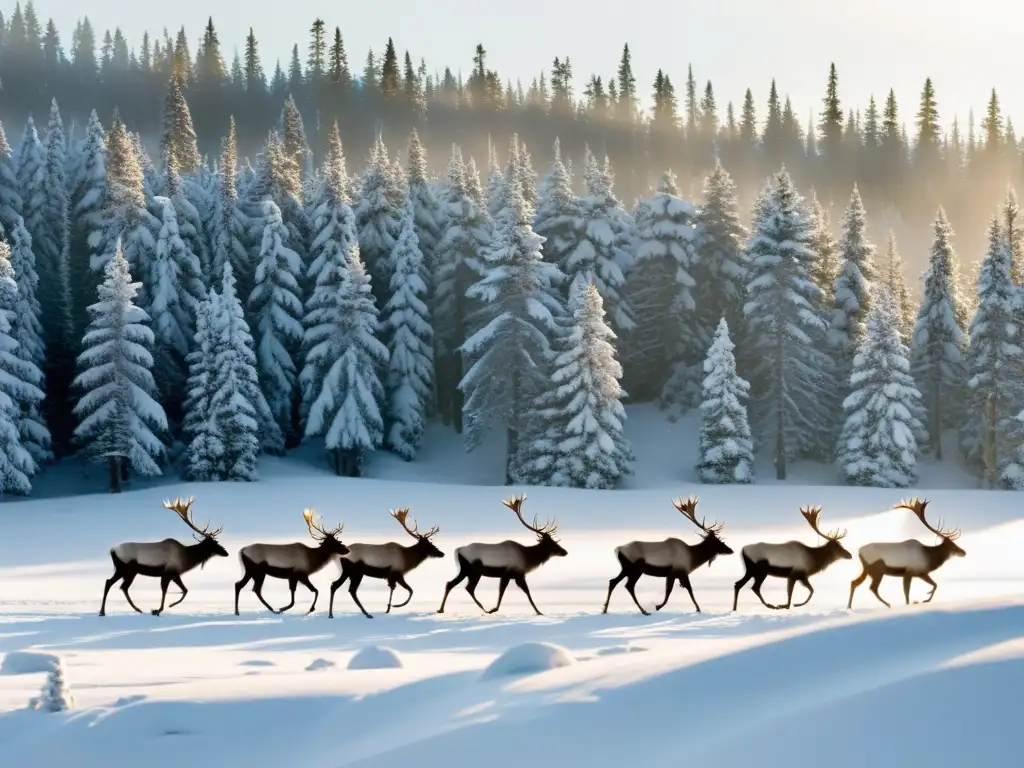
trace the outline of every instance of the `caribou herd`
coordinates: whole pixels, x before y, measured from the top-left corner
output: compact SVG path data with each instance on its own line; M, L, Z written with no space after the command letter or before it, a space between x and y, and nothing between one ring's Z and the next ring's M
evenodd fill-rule
M392 516L415 543L345 544L341 539L343 523L328 531L318 519L314 510L307 509L302 513L315 547L302 543L279 544L253 543L238 551L243 574L235 586L235 614L239 615L239 596L251 580L253 593L268 610L279 614L294 607L296 587L301 584L314 595L307 615L315 610L319 592L309 578L334 560L340 565L340 577L331 584L328 616L332 618L335 592L347 582L350 596L364 616L371 618L356 593L364 578L385 580L390 591L386 613L409 604L414 594L405 577L427 559L445 557L432 540L440 530L436 525L422 533L406 507L391 511ZM524 494L502 502L537 539L531 546L511 540L494 543L472 543L453 550L459 571L446 585L438 613L443 613L451 591L462 582L474 603L488 615L498 611L508 585L513 582L524 594L537 615L541 615L527 585L526 576L551 559L569 554L555 537L556 523L527 522L522 513ZM815 592L809 579L837 561L854 557L841 543L847 532L824 532L819 526L821 507L802 507L799 512L824 543L815 547L795 540L782 543L757 542L739 550L745 573L734 585L733 611L737 609L740 590L752 580L751 592L770 610L806 606ZM722 539L722 523L707 524L696 516L697 498L673 501L673 506L703 534L696 545L672 537L657 541L631 541L613 550L621 571L610 580L602 613L607 613L613 591L622 582L641 613L649 615L635 595L635 585L643 575L665 578L665 596L655 610L665 608L676 582L687 591L696 611L700 611L689 577L701 566L735 553ZM123 542L109 550L115 571L105 583L99 616L105 615L108 592L118 581L130 607L142 614L128 592L137 575L160 578L161 606L151 612L158 617L165 609L166 593L172 582L182 593L168 608L181 604L188 592L181 577L214 557L229 555L217 539L223 528L198 527L192 519L193 498L164 502L192 531L198 543L187 545L170 538L157 542ZM963 557L966 553L956 542L961 532L930 523L926 517L927 500L912 498L891 508L911 511L940 542L929 546L915 540L868 543L857 552L862 571L851 583L847 609L852 607L855 590L870 577L869 589L882 604L892 607L877 591L884 576L902 577L905 602L910 605L910 582L919 578L932 588L924 603L933 600L937 585L930 575L952 557ZM266 577L287 580L291 597L289 604L275 610L261 594ZM787 580L786 605L768 604L760 590L768 576ZM495 607L486 610L474 592L483 577L500 580ZM793 605L793 591L798 582L807 590L807 598ZM408 593L403 603L392 603L397 585Z

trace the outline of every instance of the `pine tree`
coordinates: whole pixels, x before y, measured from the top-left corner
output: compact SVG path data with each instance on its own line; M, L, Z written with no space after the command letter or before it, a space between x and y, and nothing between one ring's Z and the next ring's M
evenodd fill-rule
M41 240L33 239L33 249L40 280L39 300L43 316L46 345L48 351L50 378L56 375L69 381L73 373L72 338L73 334L70 311L69 232L69 203L66 173L67 155L65 133L57 102L52 100L44 147L45 158L43 170L43 214L46 230Z
M887 283L897 316L897 322L903 343L909 347L912 339L916 315L916 308L910 295L903 269L903 261L898 249L894 233L890 230L888 235L887 250L887 262L888 266Z
M832 310L835 302L835 285L840 273L839 245L831 234L828 215L818 199L816 193L812 190L810 202L812 230L812 237L809 245L815 256L810 275L822 296L820 311L823 317L830 322Z
M464 361L460 348L471 332L471 317L475 303L467 294L470 287L483 276L483 267L479 256L488 244L489 226L486 211L474 200L467 183L467 169L463 163L461 150L453 145L453 153L448 167L447 182L442 201L443 227L437 250L437 270L434 277L435 290L431 315L434 319L435 369L438 412L445 424L452 423L458 433L462 431L463 397L458 385L464 374Z
M193 480L206 481L214 478L221 464L224 453L224 446L216 421L212 418L210 403L216 371L214 361L214 331L210 328L219 313L218 296L212 288L197 309L196 331L193 349L188 355L189 375L186 386L187 394L184 405L183 432L188 443L186 476Z
M404 203L404 191L396 188L396 181L390 159L382 139L378 137L371 152L369 164L363 174L360 196L354 212L356 221L361 257L374 285L378 301L387 299L387 293L393 271L390 258L400 231L402 207Z
M279 427L283 433L289 434L292 416L292 403L296 382L296 353L303 338L302 319L304 312L299 296L302 265L299 255L290 247L289 232L282 219L281 209L270 200L263 203L262 238L259 258L254 277L254 287L248 302L248 309L256 331L259 378L263 392Z
M550 384L540 396L530 420L544 426L530 430L538 435L524 442L519 459L518 481L534 484L597 489L613 489L623 476L632 474L633 451L624 433L626 414L621 402L623 392L619 384L622 374L612 341L616 337L605 321L602 299L595 286L578 283L571 288L565 334L556 341Z
M128 263L118 241L113 256L104 266L105 278L99 289L99 301L89 307L94 319L82 342L84 349L78 358L79 374L74 383L83 393L74 411L81 420L74 434L88 456L107 464L110 474L110 491L119 492L131 469L142 475L160 475L158 463L165 449L157 434L168 429L164 409L154 398L156 387L151 370L154 361L150 352L154 339L153 333L147 326L150 317L132 302L139 290L139 284L132 282Z
M486 194L488 216L494 218L504 208L506 201L504 187L504 175L500 164L496 145L491 143L489 147L488 160L488 172Z
M25 384L25 392L17 399L20 410L19 430L22 446L28 451L37 466L53 460L51 433L42 414L42 407L46 404L41 395L45 389L42 368L45 361L45 350L40 322L40 309L37 293L39 280L35 268L35 262L30 235L19 218L9 238L11 246L6 264L0 256L0 274L7 273L16 281L17 295L12 306L7 307L11 312L9 320L12 338L18 344L14 354L23 362L16 374ZM38 398L33 389L39 392Z
M515 157L518 147L514 138L510 150L509 173L506 177L507 212L498 218L492 242L482 254L483 277L467 290L467 296L482 304L472 324L478 329L462 344L461 351L471 363L458 387L466 395L463 408L467 445L470 451L476 446L489 422L502 422L507 431L506 480L514 481L520 446L532 404L547 385L547 363L551 358L551 341L559 332L558 319L564 315L564 306L555 288L561 278L555 266L543 261L541 254L542 239L531 230L532 214L522 196Z
M71 184L70 204L72 213L70 221L69 273L72 290L71 309L74 338L83 336L89 321L87 308L95 296L95 280L90 264L91 247L89 243L94 232L101 233L103 226L103 207L106 196L106 142L104 129L93 109L88 123L75 176L69 180Z
M624 292L636 324L628 335L626 366L631 393L641 400L660 395L663 407L686 410L696 404L699 386L695 379L693 367L697 362L696 312L694 268L695 212L690 204L680 199L675 175L670 171L663 175L656 195L638 202L633 211L635 224L634 265Z
M697 284L696 295L699 341L702 350L709 346L719 319L724 316L735 333L742 327L744 300L749 267L745 249L748 234L741 222L735 183L716 157L715 166L704 182L705 202L698 210L695 220L696 235L694 244L695 254L694 277Z
M441 215L440 206L429 183L426 152L421 143L417 132L414 128L409 139L407 180L409 196L413 203L415 230L420 250L423 255L423 268L427 276L431 279L435 272L437 244L440 238L439 219Z
M886 286L878 285L874 290L867 317L865 332L859 343L850 379L851 394L843 401L845 422L840 436L837 461L846 481L851 484L893 488L910 487L917 479L916 457L918 452L917 436L924 428L915 415L919 410L920 393L911 375L907 349L900 339L895 308Z
M165 158L170 153L180 173L191 173L198 170L203 163L198 150L196 136L189 108L184 93L185 85L181 73L176 71L169 78L164 107L163 124L163 132L161 140L161 153Z
M20 184L17 176L15 160L4 130L0 122L0 225L8 232L12 230L16 223L17 218L21 217L23 209L23 202L20 189Z
M177 218L179 233L187 252L192 255L187 264L182 263L182 288L190 294L195 304L202 300L205 290L205 283L211 279L211 261L209 244L203 222L212 220L212 209L200 184L183 179L179 176L175 158L169 154L165 156L166 181L164 188L166 195L172 202Z
M560 143L556 138L554 149L554 161L548 175L542 180L538 193L538 203L533 225L536 233L544 238L543 255L545 260L556 265L562 264L579 243L580 228L583 224L579 200L572 190L572 179L562 161Z
M752 362L749 380L756 383L752 402L754 419L762 440L773 442L777 479L786 479L788 458L811 453L814 435L827 429L828 419L827 409L831 383L829 360L816 341L824 337L825 323L813 309L820 303L820 293L809 275L814 256L808 245L811 238L811 226L804 202L795 189L791 177L784 169L769 181L756 204L752 237L748 249L752 264L745 308Z
M215 186L214 210L211 225L211 267L213 275L223 275L223 264L230 264L237 280L239 295L248 296L252 289L254 267L246 248L249 221L242 210L237 187L237 168L238 164L235 123L233 116L229 124L229 131L223 145Z
M424 275L424 258L418 243L415 222L415 203L410 193L409 205L404 218L403 227L391 259L396 268L390 288L391 297L384 309L383 330L388 340L389 364L386 380L387 403L386 442L390 449L406 460L414 459L422 440L426 410L433 394L434 371L433 358L433 330L427 301L428 290Z
M47 680L39 697L33 702L36 710L52 713L66 711L74 707L74 699L67 684L62 663L58 659L53 665L48 674Z
M352 253L333 294L325 290L321 298L308 314L305 340L306 362L302 374L303 389L311 398L305 432L306 438L323 434L332 467L338 475L357 477L361 475L365 454L380 447L384 438L384 422L378 405L385 397L378 373L388 365L388 351L375 335L378 320L369 278L357 253Z
M580 198L581 214L584 221L579 244L559 267L570 282L578 280L584 284L593 282L601 294L614 329L619 333L629 332L635 326L630 309L621 295L625 286L625 275L632 266L632 258L629 250L632 233L632 221L612 192L613 178L608 159L602 169L588 148L585 175L587 194Z
M701 422L699 439L700 459L697 469L703 483L750 483L754 481L754 448L747 416L746 400L751 386L737 374L733 343L730 338L727 320L723 317L720 321L703 366L705 374L701 407Z
M290 94L283 105L281 116L281 127L285 154L297 170L300 177L312 174L312 154L307 139L301 114L295 102L294 97ZM298 188L292 191L298 196Z
M970 326L970 337L965 364L967 376L967 403L963 411L965 417L960 432L960 445L965 457L978 469L983 463L985 425L983 421L986 404L993 398L997 420L995 438L996 470L1002 481L1010 487L1024 484L1024 474L1018 478L1015 468L1006 474L1007 466L1013 463L1017 414L1024 403L1024 383L1020 380L1024 367L1024 351L1021 333L1014 320L1019 298L1012 277L1012 262L1005 233L998 218L992 217L989 228L989 245L979 273L977 290L980 303Z
M962 394L965 338L957 317L959 311L953 275L955 255L951 241L953 232L944 210L940 208L933 224L934 238L930 259L924 282L924 293L915 324L911 353L914 378L920 389L925 410L925 423L932 442L936 459L942 459L941 433L944 428L955 426L957 417L955 404Z

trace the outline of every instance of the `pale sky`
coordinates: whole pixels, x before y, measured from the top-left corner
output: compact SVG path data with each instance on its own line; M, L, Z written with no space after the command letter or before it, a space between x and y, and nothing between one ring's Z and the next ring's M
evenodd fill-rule
M249 25L255 29L269 76L278 57L285 64L296 41L304 58L310 25L317 16L323 17L331 34L340 25L353 71L359 71L369 47L380 53L391 35L401 56L407 48L416 62L424 56L430 69L469 72L475 43L482 42L489 52L489 65L506 78L521 78L525 86L541 69L549 71L554 56L571 57L577 96L593 71L607 79L614 73L623 43L630 43L639 90L646 100L658 67L670 74L681 100L689 63L699 83L712 79L722 116L729 99L739 107L746 87L752 87L760 120L773 76L783 94L789 94L804 123L811 108L818 114L830 60L838 66L842 104L864 107L873 92L880 103L892 86L909 127L925 76L931 76L936 84L941 120L948 127L955 112L966 129L968 108L974 106L978 122L992 86L999 92L1005 113L1016 118L1018 135L1024 133L1024 89L1018 88L1020 35L1024 13L1007 0L730 0L651 0L621 4L595 0L516 0L510 4L477 0L300 0L248 2L97 0L36 0L40 18L54 17L65 41L85 7L98 33L119 25L133 46L138 47L143 32L186 26L193 54L207 16L212 14L227 57L241 47ZM8 18L14 4L0 2Z

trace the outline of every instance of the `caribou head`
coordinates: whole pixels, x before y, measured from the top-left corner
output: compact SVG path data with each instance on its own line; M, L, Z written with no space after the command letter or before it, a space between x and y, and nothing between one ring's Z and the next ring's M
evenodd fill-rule
M201 568L205 568L205 561L214 556L222 556L227 557L228 553L217 539L224 526L211 530L209 522L202 528L197 527L191 517L191 509L195 497L190 497L184 501L179 497L175 501L165 500L162 505L168 509L174 511L193 532L193 536L199 543L198 548L202 557Z
M324 529L322 523L314 520L318 516L314 509L308 508L303 511L303 516L308 527L311 537L319 543L320 548L326 549L331 555L343 556L349 554L350 550L339 538L344 528L344 523L339 524L336 528L329 530Z
M708 525L703 517L699 522L694 515L698 501L697 497L691 496L687 500L677 499L672 502L675 508L704 533L703 545L708 547L711 553L708 563L709 567L718 555L726 556L735 553L724 541L720 535L724 525L718 522Z
M521 509L526 498L524 494L502 501L505 506L513 511L523 526L537 535L539 548L550 556L566 556L567 552L554 537L557 530L557 525L553 520L543 525L539 525L535 516L532 524L525 521Z
M936 526L932 526L926 518L926 510L929 500L923 500L916 497L908 500L903 499L891 509L906 509L914 513L926 528L940 538L939 546L948 552L950 556L964 557L966 553L955 541L962 535L959 529L944 529L940 518Z
M435 525L425 532L419 533L418 526L414 519L411 529L408 523L409 507L391 510L391 515L401 526L405 532L416 540L418 546L422 548L428 558L443 558L444 554L431 540L439 531L439 527Z
M848 534L845 530L841 532L837 530L826 533L821 531L818 524L821 511L820 505L813 507L801 507L800 511L806 521L817 534L826 540L825 549L834 559L852 559L852 554L839 542Z

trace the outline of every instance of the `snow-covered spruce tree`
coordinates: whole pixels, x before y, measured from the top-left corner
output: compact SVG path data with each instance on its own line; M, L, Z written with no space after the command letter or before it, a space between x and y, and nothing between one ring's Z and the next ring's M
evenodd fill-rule
M966 459L979 471L984 465L984 444L986 403L993 397L996 415L995 452L997 474L1002 476L1008 463L1013 461L1017 414L1024 405L1024 383L1020 380L1024 369L1024 337L1014 321L1018 300L1018 289L1012 280L1012 262L1005 233L997 217L992 217L989 228L989 244L980 270L977 287L979 305L971 324L969 345L966 353L967 403L963 410L964 421L960 429L960 447Z
M201 167L202 161L198 150L196 134L184 91L185 85L180 71L176 67L169 77L164 106L163 121L163 130L161 140L161 154L165 159L169 153L173 158L179 173L192 173Z
M751 386L737 374L734 352L735 346L730 338L727 321L724 316L720 321L704 363L703 398L701 404L701 422L699 439L700 459L697 468L702 482L719 484L730 483L750 483L754 481L754 450L747 414L746 402Z
M480 181L480 174L476 164L475 159L471 156L469 160L464 166L465 178L465 187L467 192L476 205L478 209L484 216L490 227L490 215L487 211L487 202Z
M839 254L839 245L831 233L828 214L818 199L816 193L812 190L809 205L811 213L812 235L809 246L816 256L811 271L812 278L822 295L820 311L823 317L830 323L835 302L835 289L841 266Z
M294 99L293 95L289 94L283 105L280 121L285 153L294 164L301 177L312 175L312 159L313 155L306 136L303 119Z
M463 344L461 350L471 365L458 385L465 397L463 413L467 446L470 451L477 445L486 428L493 422L503 423L507 432L506 481L516 482L521 442L529 439L529 418L537 396L548 387L552 339L557 337L565 310L557 288L561 277L556 266L544 261L541 255L542 239L531 230L532 214L522 196L514 156L519 148L513 140L506 179L507 211L497 218L493 240L481 255L482 278L467 290L467 296L482 305L470 322L476 330Z
M888 234L887 249L887 284L894 303L898 325L903 343L909 347L911 343L916 317L916 308L907 285L903 267L903 261L898 249L894 233L890 230Z
M812 454L814 436L828 428L828 399L831 391L830 360L823 350L825 323L814 310L820 300L820 294L809 275L814 256L808 245L812 231L805 206L788 173L783 169L768 181L755 206L751 240L749 245L750 273L745 310L750 348L751 371L748 377L754 388L750 409L758 440L772 446L778 479L785 480L789 458Z
M184 246L184 251L193 257L182 263L181 288L191 296L193 304L201 301L205 293L205 283L211 280L210 268L211 256L203 221L212 219L212 213L203 215L190 197L200 197L200 203L205 209L204 194L196 182L186 182L178 173L175 156L166 153L164 160L164 189L167 197L173 205L177 221L179 236ZM164 212L161 204L155 203L161 219Z
M704 202L697 211L694 223L696 231L694 244L695 256L693 275L696 281L696 300L701 351L708 348L720 318L725 317L734 334L738 335L743 327L743 305L748 277L747 255L745 250L748 234L741 221L735 183L716 157L715 167L704 181Z
M404 205L404 193L400 198L396 189L395 177L387 151L382 139L378 136L371 152L368 166L363 173L360 195L354 210L361 257L368 273L372 278L375 294L380 305L385 304L393 270L390 264L390 257L400 231L402 210Z
M426 151L421 143L417 132L414 128L409 138L407 179L409 196L413 203L415 230L423 258L423 269L428 278L428 289L432 289L432 278L436 271L436 250L440 237L441 204L436 197L429 182Z
M249 299L248 308L256 334L259 381L272 413L283 434L291 435L293 399L296 383L296 357L303 338L302 318L305 310L299 297L302 265L299 255L290 247L288 230L283 221L281 210L270 200L263 202L263 236L254 278L254 287Z
M147 209L140 164L130 137L119 117L115 116L106 140L106 190L102 215L103 219L102 230L91 232L89 240L92 251L90 265L94 285L100 275L104 275L106 266L119 246L130 269L140 275L146 275L154 254L160 223ZM145 285L139 282L138 303L141 309L149 305L149 297Z
M223 456L223 444L215 420L211 418L210 401L215 373L213 348L215 335L210 326L219 311L217 294L212 288L197 309L196 332L192 349L188 355L189 375L186 386L187 393L184 405L183 433L188 445L186 457L185 476L193 480L204 481L213 479Z
M911 375L907 349L900 339L897 316L887 287L879 283L874 289L863 337L854 360L850 383L851 392L843 403L845 418L839 441L836 461L849 484L894 488L910 487L917 479L917 437L923 427L914 414L919 411L920 393Z
M516 154L517 168L516 172L520 180L520 184L528 211L531 218L535 215L538 203L538 192L537 175L533 167L532 159L525 143L520 140L518 152Z
M486 194L488 216L494 218L505 206L504 177L498 156L497 148L493 143L489 145L488 162L488 176Z
M276 451L283 449L283 437L277 428L269 407L259 387L255 354L251 335L235 290L235 282L230 264L224 264L221 290L210 319L212 370L209 375L209 418L214 424L222 449L215 477L222 480L252 481L258 479L258 459L262 441Z
M139 284L132 281L127 260L117 240L113 256L104 266L105 279L98 291L99 301L89 308L93 319L82 343L84 348L78 359L79 373L74 383L83 393L74 411L81 418L74 435L88 456L109 466L111 492L120 492L130 470L142 475L160 475L161 470L158 464L164 453L164 446L158 435L168 429L164 408L155 400L156 386L152 373L153 359L150 350L155 339L148 325L149 316L132 302L139 290Z
M545 260L557 265L562 263L579 242L579 231L582 225L579 200L572 190L572 180L562 160L559 140L557 138L554 146L554 161L550 171L543 179L539 188L537 210L534 217L534 229L537 234L545 238L543 254Z
M33 427L39 424L37 415L44 396L41 388L42 376L38 368L21 355L15 333L16 313L19 302L19 294L11 262L11 253L6 241L0 237L0 492L28 495L31 491L30 479L39 469L32 450L22 442L27 438L41 448L39 438L47 437L44 426L41 436Z
M71 693L65 677L63 665L59 659L53 664L40 695L34 702L34 709L50 713L66 711L74 707L74 698Z
M835 279L829 336L841 400L845 400L849 390L849 380L854 358L866 331L866 320L870 307L871 284L875 279L874 254L875 248L866 239L866 214L858 189L855 184L848 207L844 215L842 236L839 243L839 272Z
M323 291L320 299L307 315L306 362L302 375L303 389L312 396L305 431L306 437L323 435L332 467L338 475L356 477L361 475L365 454L380 447L384 437L384 424L378 403L383 400L384 394L378 371L387 368L389 351L375 336L378 318L369 278L357 253L352 253L341 280L333 292Z
M656 194L637 203L633 212L635 224L633 251L635 260L624 292L636 323L626 339L624 361L629 393L641 402L660 396L663 407L672 409L674 415L699 403L699 377L697 368L702 354L697 335L694 269L695 211L690 204L680 199L675 175L669 170L663 175Z
M9 264L11 271L10 276L16 281L17 295L11 313L10 322L13 340L17 342L16 356L24 362L18 373L23 381L43 393L46 389L42 369L45 359L45 350L40 322L40 307L37 299L38 277L36 273L30 235L19 218L8 239L10 243ZM28 451L38 466L53 460L51 432L41 410L47 403L33 394L21 398L19 430L23 447ZM0 256L0 274L7 271ZM50 399L55 399L51 392Z
M239 295L248 296L252 290L254 266L246 246L249 223L240 205L236 182L236 173L238 164L235 122L232 116L229 125L229 132L223 144L218 172L215 176L214 210L210 225L212 254L211 259L211 268L214 275L223 275L223 264L230 263L237 280Z
M539 397L529 421L542 425L542 429L530 430L531 437L523 442L517 464L517 481L535 484L596 489L613 489L623 476L631 474L634 455L624 432L626 413L620 401L624 393L620 386L622 369L615 356L614 333L606 323L601 296L593 284L575 283L571 289L565 335L555 341L555 354L551 366L551 381Z
M953 272L955 255L951 241L953 233L944 210L940 208L933 224L934 239L928 268L925 275L923 298L917 314L911 350L912 370L922 396L925 423L936 458L942 460L941 432L944 428L957 426L959 411L956 404L963 395L965 335L957 319L958 309Z
M92 250L88 242L93 232L101 232L103 228L103 207L106 196L106 139L103 127L93 109L88 123L75 176L70 180L70 218L69 271L72 294L71 301L71 315L75 339L81 338L89 322L87 308L95 298L95 280L90 264Z
M17 177L15 160L4 129L0 122L0 225L8 232L12 230L18 218L22 216L23 204L19 182Z
M578 280L585 284L593 281L601 294L613 328L620 336L632 329L634 322L629 308L622 295L626 282L625 276L632 264L631 246L632 220L612 192L613 179L609 161L601 168L588 148L585 175L587 193L580 198L580 206L583 223L579 242L559 267L570 282Z
M66 380L65 391L74 372L73 337L70 309L70 276L68 260L69 234L69 203L66 171L67 157L65 133L57 102L53 99L44 143L43 210L47 230L45 239L38 243L33 235L33 250L40 279L39 300L42 311L47 352L49 380L57 375Z
M410 191L410 198L402 229L391 258L396 268L390 288L391 297L384 309L383 331L388 343L389 361L385 385L387 398L386 423L386 446L407 461L415 458L422 439L427 409L433 395L434 372L433 353L433 331L428 303L428 287L424 277L424 258L418 243L415 221L415 204Z
M438 244L432 313L434 320L435 370L438 412L445 424L453 424L457 432L462 432L463 395L458 387L465 370L461 347L471 332L471 316L476 303L467 295L469 288L481 278L483 273L479 255L489 243L489 224L485 210L475 202L466 183L467 173L459 147L454 145L447 173L447 182L442 201L443 223L441 238Z

